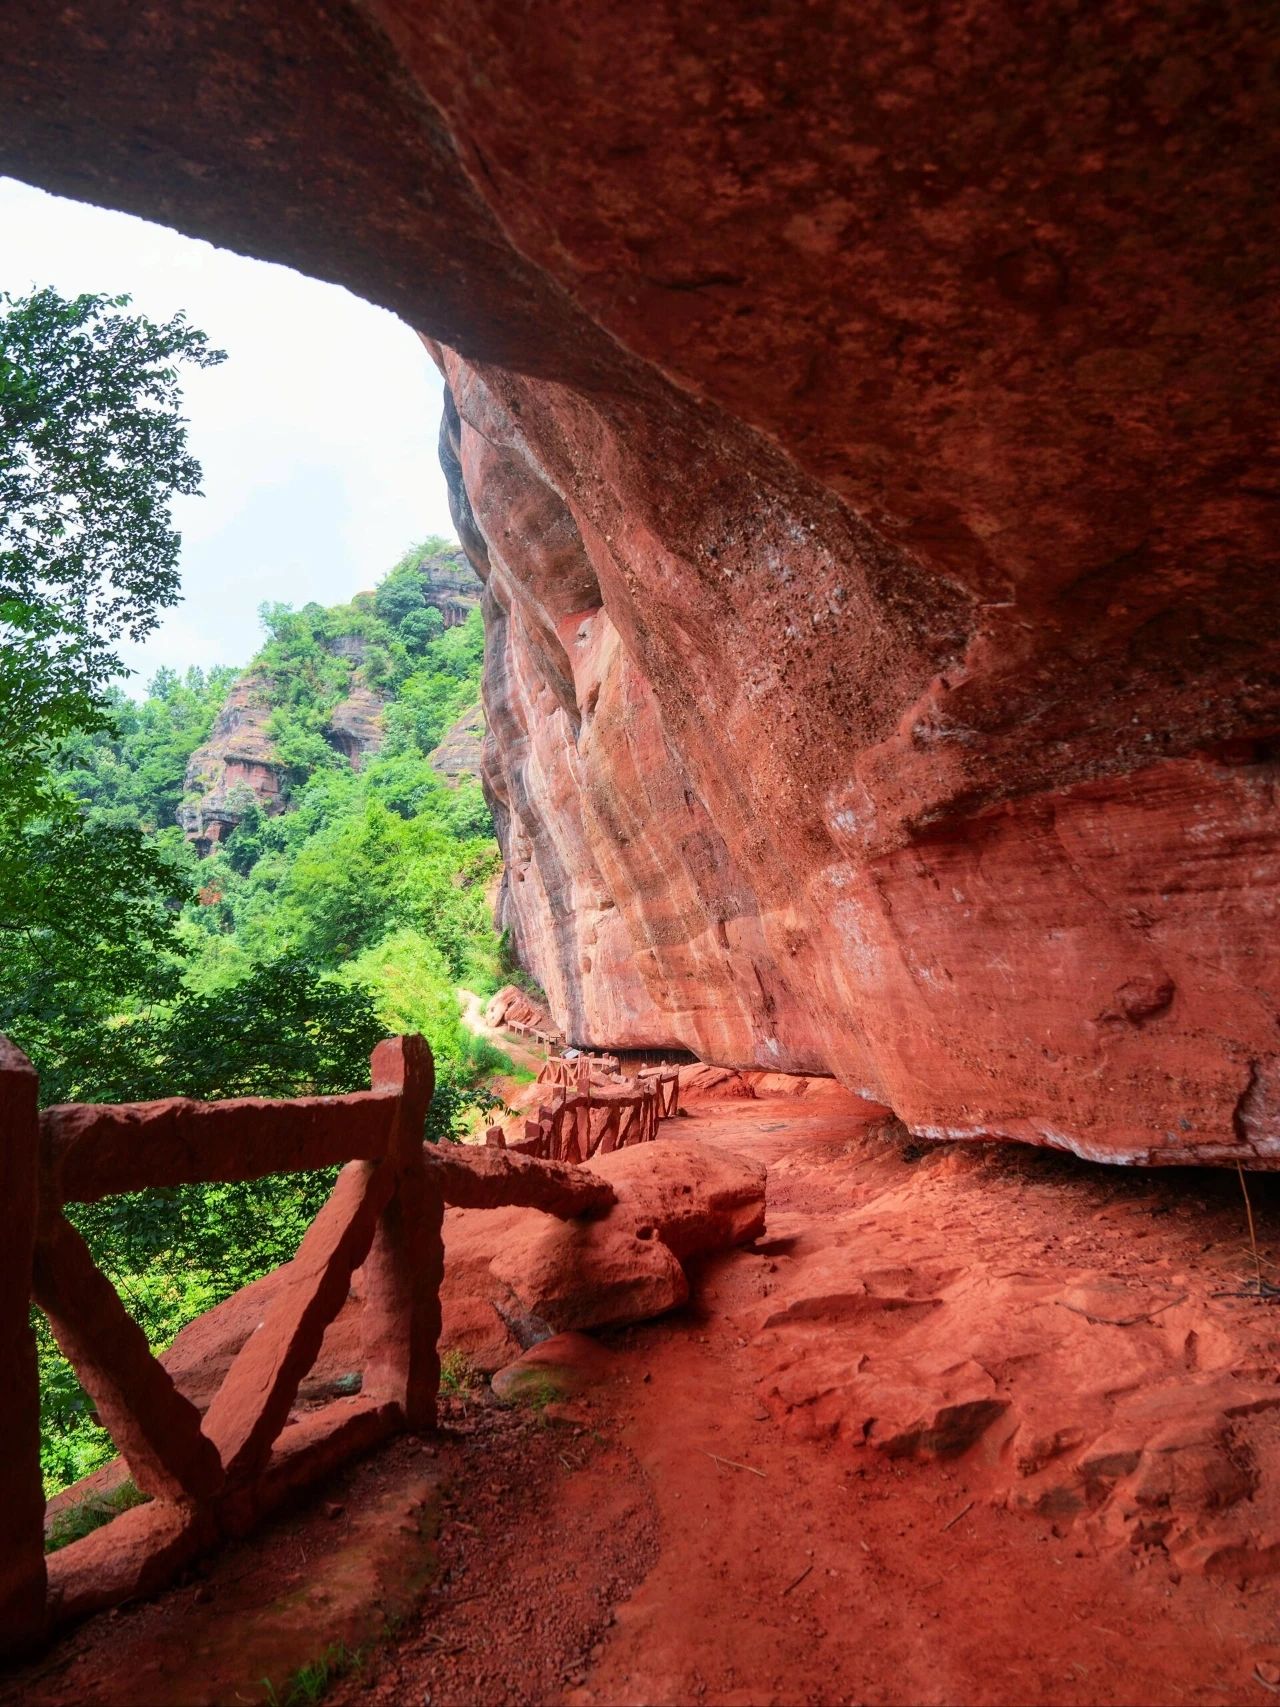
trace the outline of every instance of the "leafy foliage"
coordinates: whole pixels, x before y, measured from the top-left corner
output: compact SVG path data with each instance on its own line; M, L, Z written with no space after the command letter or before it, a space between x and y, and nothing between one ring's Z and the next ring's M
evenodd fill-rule
M199 492L200 467L187 450L177 365L211 366L224 358L180 315L160 326L128 310L129 298L84 295L69 301L47 288L24 298L0 295L0 727L6 765L0 780L0 820L21 825L58 799L48 786L48 744L78 731L93 732L110 724L101 691L121 667L113 646L123 637L143 638L178 597L178 536L171 522L172 498Z
M338 607L263 608L267 639L253 668L272 709L268 728L293 810L280 819L252 804L226 845L202 865L174 823L190 755L207 739L234 672L160 671L140 706L112 687L120 639L145 637L177 595L178 537L170 517L173 498L198 492L201 471L187 450L178 369L222 360L180 315L160 326L128 311L128 299L41 293L0 300L0 921L0 1025L34 1060L45 1102L335 1093L367 1086L370 1049L390 1029L421 1029L433 1038L439 1087L425 1135L445 1140L494 1099L479 1081L506 1059L462 1028L453 985L463 977L492 988L499 965L486 894L498 862L484 800L474 783L448 788L426 759L451 721L476 702L483 640L478 616L449 630L427 594L433 572L457 576L457 557L442 540L411 548L375 593ZM327 1172L144 1192L73 1207L71 1215L157 1350L199 1313L290 1257L333 1182ZM42 1459L50 1492L95 1468L111 1451L84 1394L37 1314L42 1383ZM383 752L357 773L325 736L334 706L358 684L385 697Z
M150 683L147 697L140 705L114 686L103 697L110 725L91 732L78 732L60 744L57 765L64 787L83 805L85 822L135 827L152 834L168 829L174 833L187 762L192 752L205 741L237 672L220 667L206 672L193 667L182 674L162 668Z
M450 722L476 702L483 642L478 618L429 638L414 656L363 596L345 607L265 610L266 643L251 667L269 697L273 746L289 770L289 811L274 817L252 802L228 840L200 862L168 818L180 800L188 758L207 737L233 672L160 674L142 705L113 699L114 728L76 734L59 751L58 782L81 810L73 821L27 832L47 839L30 863L44 896L6 896L0 875L0 917L28 921L0 982L0 1021L38 1062L45 1100L136 1100L177 1093L199 1097L337 1092L367 1086L369 1051L388 1032L419 1030L432 1039L438 1084L424 1136L446 1142L498 1102L482 1081L511 1064L461 1023L456 984L496 988L500 966L488 895L499 864L485 801L476 783L445 784L426 758ZM154 1347L162 1350L189 1320L290 1257L332 1185L333 1172L146 1192L73 1208L72 1216ZM94 1469L112 1449L41 1321L44 1469L51 1490ZM372 647L391 660L383 751L356 772L322 735L333 706L363 680ZM105 902L84 932L75 900L93 885ZM413 720L396 718L407 693Z

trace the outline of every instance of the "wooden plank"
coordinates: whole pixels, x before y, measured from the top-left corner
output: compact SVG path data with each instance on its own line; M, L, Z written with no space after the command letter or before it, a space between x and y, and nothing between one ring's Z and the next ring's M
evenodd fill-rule
M396 1114L397 1096L392 1090L380 1090L344 1096L301 1098L288 1101L254 1098L205 1103L182 1099L128 1105L60 1105L41 1115L42 1134L52 1165L53 1186L62 1201L96 1201L110 1194L191 1183L249 1180L275 1173L323 1168L355 1159L375 1159L385 1153Z
M625 1147L633 1142L633 1129L637 1112L635 1104L629 1102L626 1106L619 1109L618 1124L618 1133L615 1142L615 1148Z
M418 1430L434 1427L439 1379L438 1341L441 1327L440 1289L444 1259L442 1232L444 1201L440 1178L428 1174L423 1138L424 1123L434 1089L434 1064L426 1039L417 1036L392 1039L378 1046L371 1063L374 1088L396 1089L400 1099L386 1164L399 1170L395 1192L382 1214L363 1272L364 1294L361 1329L365 1347L364 1393L399 1404L407 1427Z
M374 1048L370 1063L372 1094L392 1097L394 1104L392 1118L387 1137L387 1153L404 1162L423 1144L425 1120L434 1094L435 1078L433 1055L427 1040L418 1033L385 1039Z
M222 1470L214 1448L201 1431L199 1411L176 1388L169 1374L151 1353L142 1330L126 1310L113 1285L99 1269L81 1235L56 1211L41 1226L35 1253L33 1293L68 1361L72 1364L139 1488L160 1498L206 1500L218 1490Z
M78 1620L124 1600L157 1592L219 1538L217 1525L210 1511L157 1499L124 1512L96 1531L53 1554L49 1561L49 1618L54 1627Z
M241 1482L253 1476L268 1459L273 1441L286 1421L302 1377L315 1361L325 1329L347 1299L352 1271L364 1261L372 1242L378 1219L396 1184L396 1168L390 1161L350 1163L339 1176L332 1195L303 1238L297 1256L281 1270L282 1283L269 1316L240 1350L205 1417L204 1429L217 1448L228 1479Z
M514 1205L533 1207L566 1220L608 1208L617 1199L613 1186L599 1176L570 1165L529 1159L510 1148L496 1150L467 1146L427 1146L422 1157L429 1176L437 1182L446 1204L474 1209Z
M362 1275L364 1299L360 1326L365 1355L363 1391L369 1398L397 1403L410 1430L425 1430L435 1427L440 1368L437 1345L441 1329L440 1289L444 1270L443 1220L444 1200L440 1179L430 1177L420 1147L418 1156L401 1170L395 1195L382 1215Z
M39 1148L37 1075L23 1054L0 1036L0 1200L4 1214L3 1238L0 1242L0 1367L4 1372L4 1402L0 1409L0 1653L14 1653L31 1644L42 1634L45 1616L46 1572L43 1545L44 1501L39 1458L39 1393L36 1348L29 1315L36 1227Z
M595 1151L595 1155L608 1155L619 1146L622 1114L621 1108L616 1104L605 1104L605 1117Z
M315 1484L331 1477L342 1465L372 1449L402 1428L402 1417L399 1405L372 1400L363 1395L338 1399L286 1425L274 1445L268 1465L252 1483L239 1488L219 1506L219 1521L226 1532L237 1535L247 1533L262 1517Z
M212 1513L158 1501L128 1511L88 1537L51 1555L49 1562L49 1620L55 1627L134 1596L158 1592L195 1558L216 1546L228 1534L243 1534L273 1508L320 1481L394 1433L400 1424L399 1407L358 1398L340 1399L284 1429L263 1475L219 1504L216 1522Z

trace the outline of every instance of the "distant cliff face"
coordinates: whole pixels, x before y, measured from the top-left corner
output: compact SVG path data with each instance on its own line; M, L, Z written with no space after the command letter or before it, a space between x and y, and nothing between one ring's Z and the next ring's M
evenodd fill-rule
M358 684L330 713L323 733L331 745L347 759L358 771L365 755L377 752L381 744L383 732L382 716L385 698L366 686Z
M234 684L206 742L191 754L177 820L202 858L229 835L253 805L271 816L287 808L287 768L270 731L276 685L269 670L254 664ZM328 707L320 734L356 770L381 747L386 696L366 680L367 638L359 632L339 633L322 642L327 653L351 667L350 687ZM439 613L443 630L458 626L479 603L480 584L463 551L433 552L417 565L422 605ZM439 749L445 757L435 767L450 778L479 772L479 735L472 727L468 743L464 718ZM372 595L359 594L353 609L363 601L372 607Z
M271 814L282 809L283 770L266 727L271 716L270 683L262 673L251 670L235 682L205 744L193 752L186 771L183 801L177 812L178 823L202 857L227 836L252 804Z

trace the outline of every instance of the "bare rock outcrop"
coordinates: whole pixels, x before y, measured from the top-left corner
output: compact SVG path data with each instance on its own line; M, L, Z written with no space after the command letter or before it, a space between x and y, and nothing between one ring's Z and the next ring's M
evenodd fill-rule
M208 741L193 753L187 765L183 799L177 814L179 824L202 856L226 837L253 804L270 814L283 810L282 794L284 773L268 730L271 708L268 680L259 672L249 670L234 683L216 719Z
M366 757L377 753L383 740L383 712L386 702L383 696L364 685L356 685L329 713L323 733L330 744L343 754L355 770L359 770Z
M464 778L477 779L481 776L485 727L485 713L482 705L477 705L457 719L445 733L439 744L429 755L429 762L448 782L455 783Z
M285 0L258 29L225 0L169 7L163 29L113 0L88 0L49 19L12 7L0 24L1 167L52 189L110 203L350 285L430 335L452 389L446 445L461 537L488 584L487 776L509 865L503 916L575 1042L675 1046L741 1069L834 1073L930 1137L1004 1136L1121 1162L1279 1157L1276 736L1280 723L1272 374L1280 271L1272 224L1280 17L1238 0L1211 8L1084 9L1055 0L965 8L710 8L684 0L560 15L457 0L316 10Z
M516 1027L540 1031L553 1032L555 1028L545 1004L532 994L516 985L510 984L502 987L490 1000L485 1010L485 1019L490 1026L500 1029Z

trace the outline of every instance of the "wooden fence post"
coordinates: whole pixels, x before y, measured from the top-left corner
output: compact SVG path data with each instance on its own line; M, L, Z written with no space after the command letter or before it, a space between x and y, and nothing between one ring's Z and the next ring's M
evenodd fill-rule
M29 1321L37 1211L39 1161L38 1078L24 1054L0 1036L0 1202L4 1207L4 1235L0 1242L0 1367L5 1371L5 1401L0 1410L0 1652L16 1652L38 1640L45 1624L46 1571L43 1547L44 1500L40 1466L39 1393L35 1339Z
M362 1330L365 1348L364 1390L369 1396L399 1403L409 1429L424 1430L435 1426L439 1376L438 1340L441 1326L440 1287L443 1276L443 1197L439 1187L427 1174L422 1153L424 1123L434 1090L434 1067L430 1047L422 1036L415 1035L383 1040L370 1058L373 1090L398 1090L400 1100L384 1165L396 1169L397 1186L383 1215L363 1270Z

